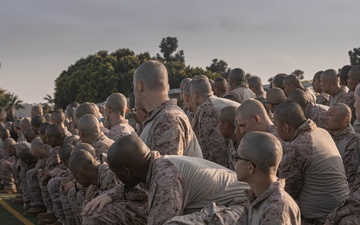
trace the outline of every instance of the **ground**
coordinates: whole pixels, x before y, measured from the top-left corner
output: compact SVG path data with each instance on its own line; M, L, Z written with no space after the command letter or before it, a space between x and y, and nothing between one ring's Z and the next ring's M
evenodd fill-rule
M0 194L0 225L30 225L37 224L37 220L36 217L27 217L23 216L23 214L25 210L21 204L14 204L13 201L16 195L17 194Z

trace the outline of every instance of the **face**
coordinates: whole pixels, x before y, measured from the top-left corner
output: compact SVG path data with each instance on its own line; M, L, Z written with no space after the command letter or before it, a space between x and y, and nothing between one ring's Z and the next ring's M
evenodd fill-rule
M54 138L45 134L46 139L46 143L52 147L55 147L56 143L55 145L55 141Z
M127 186L132 187L132 188L136 186L140 181L135 178L134 177L131 173L131 172L128 168L122 167L121 169L115 168L110 164L109 163L109 168L114 172L119 180Z
M355 89L358 83L359 82L354 79L355 76L353 75L355 75L353 71L352 73L351 69L348 75L348 81L347 79L348 84L348 87L350 91L355 91Z
M291 85L288 85L284 80L283 84L284 88L284 93L285 91L286 96L288 96L288 94L292 92L294 89Z
M283 139L286 142L290 141L292 137L289 137L289 135L286 129L285 124L281 122L274 116L274 124L278 134L282 140Z
M219 126L217 126L220 132L224 138L230 138L229 132L228 125L227 123L221 120L219 120L218 125Z
M330 92L329 91L329 88L328 81L322 76L321 75L320 82L320 86L322 91L326 93Z
M320 93L322 92L320 85L320 80L315 78L314 77L312 84L313 88L315 92Z
M91 184L88 180L83 172L79 170L75 171L72 171L72 172L74 176L75 180L83 186L85 187L89 187Z
M356 119L360 119L360 97L355 95L355 101L354 105L356 113Z
M237 180L246 182L249 175L248 167L249 163L249 161L238 159L237 160L235 166L235 171L237 175ZM243 150L240 144L238 152L238 157L243 158L244 158L242 153L243 151Z
M245 118L239 114L237 114L235 118L235 120L237 125L236 130L237 128L240 132L241 133L246 134L250 132L258 130L257 129L257 122L255 118L255 116L251 118Z
M337 107L330 107L328 111L328 118L326 126L326 129L330 130L334 130L341 129L341 123L340 118L339 116Z

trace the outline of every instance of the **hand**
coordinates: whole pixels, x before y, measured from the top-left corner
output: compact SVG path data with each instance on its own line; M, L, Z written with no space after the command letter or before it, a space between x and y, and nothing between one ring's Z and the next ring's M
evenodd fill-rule
M75 186L75 183L71 181L70 181L66 183L61 186L65 194L67 194L69 190Z
M90 201L89 203L85 205L81 214L82 216L89 215L93 214L93 213L97 208L97 212L101 212L104 206L112 202L112 199L109 194L105 193L105 194L99 196Z

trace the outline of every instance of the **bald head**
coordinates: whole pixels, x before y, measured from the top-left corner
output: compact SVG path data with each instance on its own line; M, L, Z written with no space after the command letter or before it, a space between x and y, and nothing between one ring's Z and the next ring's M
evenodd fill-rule
M338 82L337 72L333 69L329 69L325 71L324 71L322 75L321 74L321 78L330 82L330 84L337 84Z
M24 136L27 141L27 142L31 143L33 139L34 139L38 136L33 132L32 128L29 128L24 132Z
M347 85L348 85L350 91L354 91L356 87L360 82L360 66L355 66L351 68L348 73Z
M339 121L346 117L350 118L348 122L350 123L352 117L352 113L350 107L347 105L343 103L334 103L328 110L333 109L337 112Z
M247 80L247 84L248 84L250 89L253 89L258 91L262 91L263 85L262 87L262 82L260 77L255 76L253 77L252 77Z
M274 86L275 87L279 88L283 90L284 88L283 82L284 80L287 76L287 74L281 73L279 74L277 74L274 78L273 80Z
M78 127L81 140L83 137L91 139L95 138L100 132L99 123L98 119L93 115L88 114L81 117L78 122ZM83 142L85 141L83 140L82 140Z
M74 148L74 146L70 144L67 144L65 145L60 149L59 154L60 159L68 168L68 161L71 155L72 151Z
M16 154L16 150L15 148L16 142L15 140L11 138L8 138L4 140L3 145L4 152L9 156L12 156Z
M306 107L308 102L309 102L307 94L301 89L295 89L294 91L289 94L288 99L289 100L297 103L301 106L304 111Z
M127 106L127 102L126 98L123 94L119 93L112 93L107 99L105 104L111 109L114 113L119 114L124 117L126 112Z
M253 163L259 168L260 172L266 175L275 175L277 171L278 166L281 160L283 151L282 146L279 140L273 135L267 132L254 131L249 133L244 136L238 148L238 155L243 157L249 160Z
M348 74L350 70L353 67L350 65L346 65L341 68L339 76L340 78L341 85L347 85Z
M35 115L31 120L31 125L33 130L36 135L39 135L40 134L39 129L41 125L41 124L46 122L45 117L41 115Z
M140 65L136 70L134 74L134 78L135 82L140 81L142 81L144 86L148 89L152 91L168 91L169 87L168 82L168 73L166 68L161 62L153 60L151 60Z
M237 107L233 106L229 106L225 107L220 110L219 117L219 121L228 122L231 124L235 124L234 123L235 114Z
M285 101L286 99L286 97L284 91L280 88L275 87L267 91L266 98L266 102L270 103L271 104L277 105Z
M31 122L29 118L25 118L21 120L20 123L21 132L24 133L26 129L31 128Z
M8 138L10 138L10 131L7 129L3 127L0 127L0 136L2 140L3 141L7 139Z
M219 77L214 80L214 90L215 94L219 97L222 97L226 92L227 81L224 78L220 77Z
M65 116L64 112L60 109L56 110L51 114L51 119L52 123L59 124L59 125L63 124L64 120L65 120Z
M275 111L274 116L274 120L277 120L282 124L287 123L291 128L296 129L306 120L304 113L299 104L296 103L291 101L285 101L279 105Z
M77 119L78 119L87 114L91 114L92 115L97 116L97 109L96 109L94 104L89 102L84 102L86 103L82 103L76 110L76 114L75 112Z
M200 79L196 79L192 80L190 87L190 92L191 90L192 95L195 94L199 95L200 97L205 98L212 94L211 84L210 84L209 80L201 78Z
M73 173L76 180L78 182L82 185L86 187L90 186L92 184L91 180L93 179L97 181L97 177L96 179L90 175L92 175L92 171L97 171L97 168L99 164L96 160L88 151L83 150L79 150L72 153L69 159L69 163L68 163L70 171Z
M266 109L265 108L261 102L255 99L248 99L242 103L237 109L236 111L236 115L241 115L241 118L245 120L250 119L256 115L263 119L266 117L267 117Z
M109 148L108 153L108 162L111 169L120 169L121 167L125 167L134 168L139 167L145 164L148 160L150 156L150 150L146 145L139 137L132 135L128 135L123 137L118 140Z
M19 158L21 158L21 159L25 164L30 165L36 163L37 159L37 158L30 149L31 148L23 148L19 153Z
M80 143L78 144L77 144L73 150L73 152L75 152L79 150L83 150L88 151L95 159L96 155L96 151L93 146L87 143Z
M245 81L245 74L244 70L243 70L240 68L236 68L232 70L231 71L228 78L230 84L232 84L233 82L233 84L238 86L239 85L244 83Z
M32 117L36 115L43 115L43 108L39 105L35 105L37 106L33 106L31 110L31 115Z
M43 142L42 141L40 137L36 137L31 143L31 150L34 155L39 159L46 157L48 152L47 151L46 147L45 147Z
M183 89L184 86L192 81L192 79L190 78L184 78L180 83L180 89Z

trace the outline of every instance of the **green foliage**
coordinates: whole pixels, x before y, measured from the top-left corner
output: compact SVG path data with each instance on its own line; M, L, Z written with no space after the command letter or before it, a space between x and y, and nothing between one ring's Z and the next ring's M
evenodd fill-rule
M167 38L163 38L159 46L160 50L160 51L163 55L163 57L162 57L158 54L157 53L157 58L162 61L166 62L170 62L174 61L178 62L185 63L185 59L183 50L178 51L180 52L175 53L178 47L178 41L176 37L165 37Z
M212 60L212 64L208 67L206 67L206 70L210 71L214 73L216 73L220 75L224 78L227 79L228 76L230 72L230 68L228 68L228 64L224 61L223 60L219 60L216 58Z
M304 79L304 71L297 69L295 71L290 74L296 75L300 80L302 80Z
M354 66L360 65L360 48L354 48L353 51L349 51L348 53L350 58L351 65Z
M0 88L0 107L1 121L2 119L2 111L5 110L8 118L12 118L8 121L13 121L14 117L13 118L14 110L20 109L25 107L22 106L23 101L18 98L18 96L5 90L5 89Z

